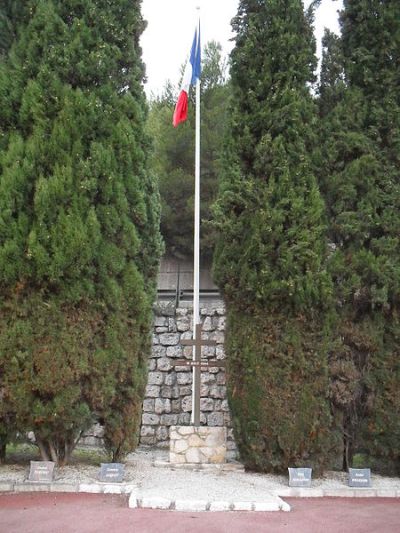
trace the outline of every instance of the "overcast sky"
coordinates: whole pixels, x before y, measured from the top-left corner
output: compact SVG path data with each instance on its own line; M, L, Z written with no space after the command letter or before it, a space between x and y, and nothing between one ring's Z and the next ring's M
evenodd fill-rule
M141 41L148 82L145 87L147 94L159 94L168 79L176 85L179 81L181 65L185 62L189 53L193 37L196 19L196 5L201 7L201 33L202 45L211 40L220 42L225 52L229 53L232 47L230 40L232 36L230 22L236 14L239 0L142 0L142 14L148 24ZM316 36L319 44L325 26L338 33L337 11L342 7L342 0L322 0L321 7L317 10L316 23ZM309 5L310 0L306 0L304 4Z

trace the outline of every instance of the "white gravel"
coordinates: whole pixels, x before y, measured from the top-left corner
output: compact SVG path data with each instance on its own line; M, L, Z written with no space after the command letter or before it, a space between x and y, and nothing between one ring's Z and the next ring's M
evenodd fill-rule
M139 448L136 452L129 455L125 464L125 475L124 482L134 486L137 493L144 497L155 497L176 500L243 501L264 502L269 495L283 494L287 496L288 482L288 476L283 476L235 471L213 470L186 470L169 467L154 466L154 461L168 461L168 451L148 448ZM89 466L80 464L55 469L54 481L60 483L81 483L94 484L98 483L99 466ZM301 489L305 491L315 489L334 491L347 490L347 474L342 472L328 472L321 478L312 479L312 489ZM22 482L28 479L29 466L13 465L0 465L0 482ZM400 479L380 476L372 473L372 488L377 490L392 491L395 495L400 496Z

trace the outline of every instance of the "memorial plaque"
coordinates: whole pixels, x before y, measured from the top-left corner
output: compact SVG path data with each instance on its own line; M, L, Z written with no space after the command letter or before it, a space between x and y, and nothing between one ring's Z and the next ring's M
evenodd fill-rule
M349 468L349 472L348 485L351 487L371 487L371 474L370 469L359 469Z
M53 475L55 463L50 461L30 461L30 466L29 481L38 482L53 482Z
M288 468L289 472L289 486L294 487L311 487L312 468Z
M101 463L101 467L99 477L100 481L103 482L119 483L122 482L125 474L124 468L124 464L118 463Z

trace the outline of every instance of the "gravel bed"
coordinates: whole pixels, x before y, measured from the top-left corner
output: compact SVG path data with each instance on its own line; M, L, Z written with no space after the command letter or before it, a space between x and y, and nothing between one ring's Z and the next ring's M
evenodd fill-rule
M125 463L125 475L124 482L134 485L142 496L154 496L173 499L242 500L263 501L268 494L278 494L280 490L288 488L288 477L286 476L235 471L213 470L184 470L171 467L157 467L153 466L154 461L165 461L169 458L166 450L139 448L136 452L129 455ZM54 481L61 483L98 483L99 466L78 463L55 469ZM312 479L312 489L342 489L347 487L347 474L343 472L327 472L323 477ZM24 464L8 464L0 466L0 482L22 482L27 479L29 472L29 460ZM372 473L372 489L396 490L400 492L400 479L380 476Z

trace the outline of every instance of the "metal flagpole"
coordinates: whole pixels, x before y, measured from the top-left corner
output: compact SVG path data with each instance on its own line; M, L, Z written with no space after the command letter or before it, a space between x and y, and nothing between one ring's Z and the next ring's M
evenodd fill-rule
M199 294L200 284L200 79L198 78L196 82L196 99L195 142L195 194L194 217L194 272L193 295L193 338L196 339L196 325L200 324ZM201 371L200 367L193 367L193 383L192 406L192 424L196 426L200 426L200 379ZM197 35L199 35L200 29L200 7L197 7L198 15L198 22ZM195 346L193 349L193 360L195 360Z

